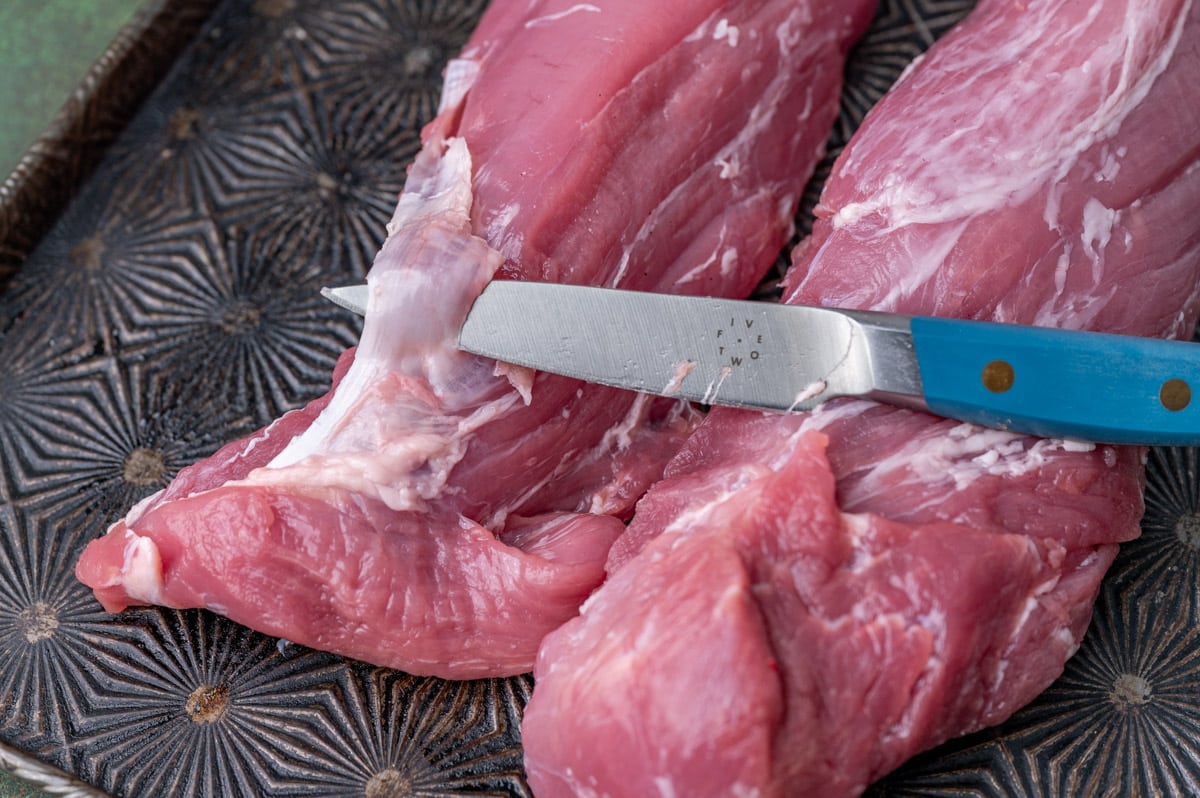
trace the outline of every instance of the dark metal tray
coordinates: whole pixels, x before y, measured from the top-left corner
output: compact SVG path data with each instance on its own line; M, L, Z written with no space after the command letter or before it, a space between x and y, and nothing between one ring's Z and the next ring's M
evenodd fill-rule
M518 719L533 686L529 677L460 683L407 676L266 638L206 612L144 608L109 617L71 574L78 552L133 502L165 484L179 468L324 391L335 358L358 334L353 321L318 297L319 286L361 278L377 248L422 124L435 110L441 65L464 43L485 3L480 0L223 0L194 37L185 24L169 28L172 43L185 33L192 41L165 77L141 67L155 89L108 149L59 135L70 170L34 153L0 195L0 264L13 274L0 303L0 764L61 793L141 796L524 794ZM1088 639L1058 683L1004 726L962 739L915 760L870 790L873 796L1178 795L1200 790L1200 631L1197 625L1200 483L1196 450L1160 450L1150 455L1144 537L1125 548L1104 587ZM885 0L872 30L852 59L834 151L909 61L971 8L970 0ZM830 160L826 159L800 213L802 229ZM162 44L167 33L144 28L136 46ZM198 25L207 3L155 3L191 11Z

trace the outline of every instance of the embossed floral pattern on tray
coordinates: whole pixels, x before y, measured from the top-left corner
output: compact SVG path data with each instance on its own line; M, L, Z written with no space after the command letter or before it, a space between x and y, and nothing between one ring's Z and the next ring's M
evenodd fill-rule
M484 6L483 0L225 0L11 282L0 308L0 765L70 794L93 794L83 782L118 795L524 795L518 718L533 685L529 677L460 683L407 676L264 637L209 613L142 608L109 617L72 575L80 549L133 503L167 483L180 468L326 390L334 359L357 338L357 321L319 298L319 286L362 278L378 246L422 125L435 112L442 64L462 46ZM1061 680L1006 725L952 742L913 761L871 789L873 796L969 796L1183 793L1200 781L1200 661L1196 628L1200 539L1200 462L1194 450L1161 449L1149 457L1145 535L1126 548L1105 585L1090 635ZM874 26L852 57L840 121L798 219L803 231L829 164L867 110L914 57L970 10L971 0L884 0Z

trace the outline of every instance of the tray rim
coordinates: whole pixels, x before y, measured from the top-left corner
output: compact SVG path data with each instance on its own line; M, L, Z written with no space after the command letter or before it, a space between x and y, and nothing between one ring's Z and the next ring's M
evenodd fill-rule
M4 287L91 174L109 146L137 112L219 4L219 0L144 0L97 58L46 127L29 146L0 185L0 290ZM110 795L61 769L44 762L33 753L0 740L0 769L46 793L74 798L106 798ZM119 124L97 136L81 142L77 132L87 129L87 120L107 111L116 117ZM64 160L60 154L75 145L81 152L76 161ZM114 91L113 87L127 82L136 76L134 90Z
M87 784L76 777L60 769L42 762L33 755L6 743L0 742L0 769L50 794L67 798L109 798L109 794Z

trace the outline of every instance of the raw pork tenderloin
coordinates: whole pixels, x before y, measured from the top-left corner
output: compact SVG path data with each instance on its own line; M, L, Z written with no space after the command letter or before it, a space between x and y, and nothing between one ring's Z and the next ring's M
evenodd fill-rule
M870 21L874 2L820 3L803 0L596 0L495 0L463 53L448 66L440 115L431 123L368 281L372 291L360 345L338 367L331 393L180 473L168 488L138 506L85 551L76 572L111 612L131 604L206 607L268 634L414 673L464 678L527 673L543 636L576 613L579 604L603 580L605 557L637 500L698 421L689 407L509 367L455 351L456 332L475 296L493 276L581 283L678 293L744 295L753 289L787 240L800 192L820 156L837 109L844 56Z
M610 580L540 650L523 731L530 782L539 796L854 795L912 755L948 738L1000 722L1050 684L1084 635L1098 586L1120 543L1138 535L1143 450L1024 437L862 401L842 399L808 415L776 416L733 410L712 411L637 508L634 520L609 557ZM1200 3L1192 0L982 0L975 12L916 63L871 113L837 162L823 195L813 236L796 250L785 301L1105 330L1136 335L1187 337L1196 325L1200 279L1200 102Z

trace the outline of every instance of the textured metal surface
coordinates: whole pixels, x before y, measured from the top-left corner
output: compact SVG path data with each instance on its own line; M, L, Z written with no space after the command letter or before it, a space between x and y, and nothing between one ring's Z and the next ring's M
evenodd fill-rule
M378 244L421 124L435 109L441 63L463 43L483 7L480 0L225 0L53 229L43 234L0 302L0 767L50 774L37 759L113 794L135 796L524 794L517 723L532 683L526 678L452 684L373 668L264 637L207 613L143 609L108 617L71 575L79 550L134 501L164 484L180 467L325 390L334 358L358 333L350 316L319 297L319 286L360 280ZM1150 457L1146 535L1126 548L1105 587L1089 637L1059 683L1008 723L918 758L872 789L873 796L1193 795L1200 780L1200 660L1196 625L1200 578L1200 465L1195 450L1155 450ZM969 9L963 0L885 0L875 27L854 57L834 151L909 60ZM84 795L70 778L55 787Z

